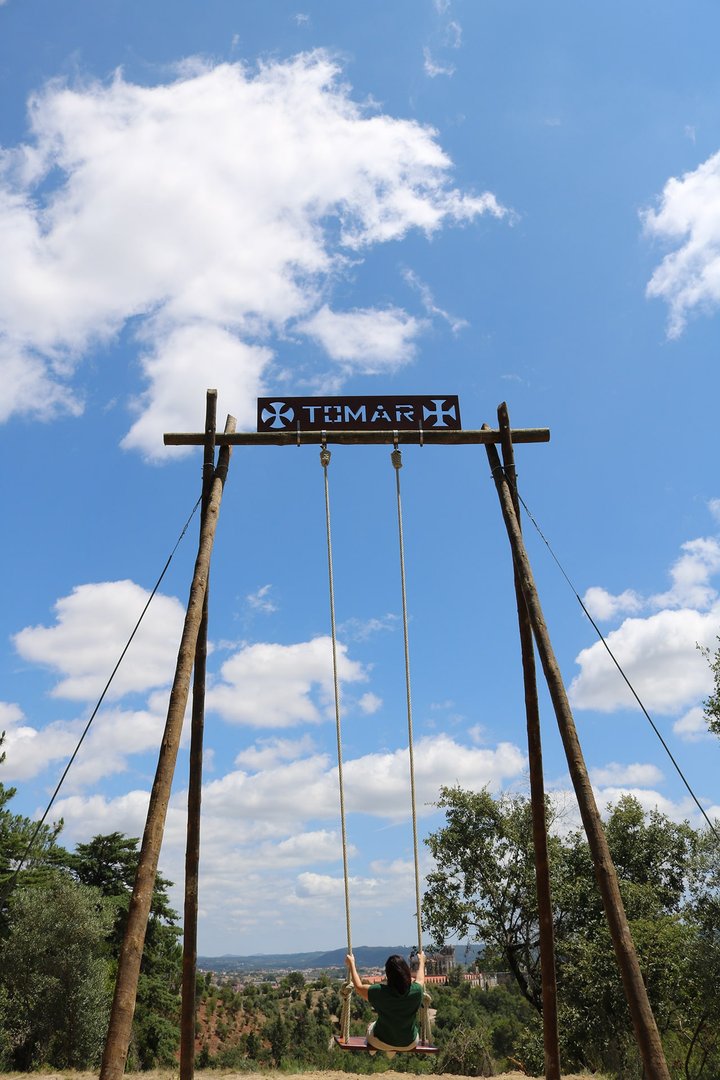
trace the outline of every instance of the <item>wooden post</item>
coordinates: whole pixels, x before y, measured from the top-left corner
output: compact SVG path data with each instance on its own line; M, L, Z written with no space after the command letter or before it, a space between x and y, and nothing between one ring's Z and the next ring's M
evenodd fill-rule
M486 445L488 458L497 489L518 575L556 716L593 861L596 878L604 907L611 937L643 1064L645 1080L671 1080L657 1027L650 1005L621 897L617 876L593 793L563 682L548 633L529 561L515 512L509 485L503 471L495 445Z
M108 1030L100 1072L100 1080L122 1080L130 1042L140 967L172 782L189 690L190 679L203 609L212 549L230 456L230 447L221 449L202 528L164 732L151 794L125 933L121 950ZM235 419L229 416L225 431L235 431Z
M208 625L209 573L194 659L191 737L189 760L188 809L185 869L185 889L183 931L183 953L181 1007L180 1080L192 1080L194 1074L195 1052L197 941L198 894L204 717ZM207 390L203 474L203 496L201 520L201 532L205 520L214 470L217 397L217 390Z
M561 1080L557 1003L557 993L553 917L550 883L540 721L532 627L516 566L514 562L514 579L523 671L529 763L531 805L537 899L538 905L542 992L545 1071L546 1080ZM507 406L504 402L497 409L505 473L510 483L510 490L519 530L521 524L512 438Z

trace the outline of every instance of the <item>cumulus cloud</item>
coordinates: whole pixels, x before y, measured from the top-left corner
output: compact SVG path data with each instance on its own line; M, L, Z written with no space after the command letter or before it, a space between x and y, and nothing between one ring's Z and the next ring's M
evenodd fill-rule
M590 770L591 779L594 785L600 787L617 787L623 785L639 787L650 787L663 781L663 775L659 768L652 764L637 763L625 765L614 762L602 767L597 767Z
M371 715L375 713L381 708L383 703L381 698L371 692L365 693L367 694L362 695L358 702L358 705L362 712L367 715Z
M681 544L682 554L671 567L669 573L672 583L670 589L644 598L630 588L615 596L599 586L588 587L582 599L591 616L600 621L607 621L626 614L635 614L647 608L657 609L691 607L699 609L707 608L715 602L718 596L717 591L710 583L711 577L720 571L720 544L715 537L705 538L701 537ZM712 513L712 501L709 506Z
M711 691L712 679L707 663L697 649L697 643L710 647L715 640L720 619L720 606L705 613L688 609L661 611L645 619L627 618L618 629L605 636L609 647L647 708L658 713L670 714L695 703ZM569 691L572 702L577 708L589 708L607 712L620 708L637 708L635 701L602 643L598 642L580 652L576 660L581 670L573 680Z
M332 641L326 635L288 646L274 643L259 643L245 646L222 664L219 682L210 688L206 695L207 708L218 712L225 720L257 727L283 728L303 723L320 723L328 714L328 708L333 700ZM338 680L340 684L361 681L367 678L361 664L348 659L346 645L337 642Z
M333 360L339 362L348 373L374 374L395 369L410 360L414 354L414 341L422 328L422 323L399 308L375 309L357 309L347 312L335 312L324 304L310 319L297 325L297 329L318 341Z
M56 621L54 626L27 627L13 636L15 647L23 659L46 666L60 673L62 677L52 690L53 696L73 700L89 701L98 697L112 672L150 595L148 591L129 580L78 585L70 595L60 599L55 603ZM184 610L178 599L157 593L149 607L108 692L108 701L133 691L144 691L171 682L174 671L178 644L182 633Z
M604 621L612 619L622 614L634 613L642 609L644 602L642 598L632 590L626 590L618 595L614 595L600 587L594 586L587 589L582 599L588 611L595 620Z
M49 84L30 101L31 135L26 143L6 151L0 160L0 232L5 262L14 266L0 287L0 419L31 407L46 416L83 409L78 367L87 352L113 340L128 322L139 343L143 386L132 402L137 414L123 445L157 458L175 452L161 447L161 431L199 428L204 387L221 386L241 424L251 421L250 403L272 378L274 336L304 325L350 370L374 370L407 361L422 324L400 309L372 308L347 312L333 311L326 299L337 279L370 245L402 239L411 229L431 234L445 225L505 213L493 195L462 192L449 183L451 163L432 130L355 102L336 62L318 51L248 69L239 64L185 63L174 81L154 86L134 85L117 73L109 83ZM353 342L342 355L341 327Z
M642 214L645 233L673 245L675 249L666 255L654 272L647 287L647 296L662 298L669 305L668 336L674 339L681 334L691 311L714 311L720 303L720 152L713 155L693 171L687 172L680 178L672 177L665 185L657 207Z
M664 593L654 595L650 600L654 607L687 607L706 608L716 600L717 592L709 583L709 578L720 570L720 543L714 538L698 538L682 544L683 555L679 558L670 570L672 585L671 589Z
M712 740L716 737L709 730L703 707L695 706L689 710L673 724L673 732L685 742L695 742L707 740Z
M16 724L23 719L23 712L16 703L0 702L0 732L7 725Z
M13 636L15 647L23 659L55 669L64 676L52 690L53 696L74 700L93 700L101 692L150 596L148 591L129 580L78 585L69 596L60 599L55 603L56 625L27 627ZM140 691L171 682L177 648L182 631L184 611L178 599L157 593L146 613L108 692L108 700L117 699L129 692Z
M292 739L262 739L238 756L237 767L223 777L205 782L203 789L203 837L201 857L201 900L203 933L215 934L220 948L229 937L251 941L258 924L284 942L302 932L306 941L313 934L320 940L342 939L342 883L337 768L328 755L315 753L308 738ZM404 850L410 842L410 810L407 750L399 749L348 760L345 765L346 806L348 811L353 907L372 908L374 916L412 895L412 864L402 855L372 861L369 870L353 868L363 856L355 848L354 815L364 815L380 827L402 822ZM441 784L498 788L506 778L520 776L526 765L524 753L507 743L481 751L445 736L420 739L415 749L420 819L433 813ZM135 791L117 798L72 795L59 801L55 810L65 819L65 835L76 843L98 832L122 831L135 836L142 834L149 793ZM160 864L164 875L181 882L185 846L186 792L178 791L171 799ZM386 839L376 851L389 851ZM176 887L174 902L182 902Z

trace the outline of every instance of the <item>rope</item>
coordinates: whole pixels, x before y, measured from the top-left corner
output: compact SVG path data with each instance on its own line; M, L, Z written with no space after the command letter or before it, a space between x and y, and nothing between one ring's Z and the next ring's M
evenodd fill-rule
M340 698L337 658L337 645L335 611L335 602L328 470L331 459L331 453L324 444L320 453L320 462L323 469L324 481L326 533L332 648L333 677L336 730L339 796L342 846L347 948L348 954L352 953L349 880L346 820L344 790ZM341 1038L345 1042L349 1039L350 1017L350 1004L353 987L352 980L343 987L343 1001L340 1020Z
M401 582L405 670L408 734L409 764L414 858L418 952L422 951L422 922L416 803L414 757L412 709L410 674L409 645L404 545L400 477L400 470L402 466L402 453L397 447L391 454L392 465L395 470Z
M568 585L618 671L631 692L641 710L664 749L683 783L716 839L720 842L720 835L699 801L665 740L610 647L602 632L579 595L575 587L519 492L516 483L501 466L510 487L518 499Z
M22 868L27 860L35 842L86 736L94 719L100 708L114 678L167 571L176 551L185 535L202 499L202 494L195 504L160 574L120 656L111 673L74 750L65 768L46 808L36 827L26 848L0 898L0 907L5 902Z

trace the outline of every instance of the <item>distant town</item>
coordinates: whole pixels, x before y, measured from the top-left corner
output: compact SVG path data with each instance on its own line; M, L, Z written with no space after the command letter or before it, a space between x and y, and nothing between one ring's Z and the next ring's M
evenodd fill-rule
M198 956L198 970L211 976L212 983L219 986L231 986L235 991L252 984L267 983L278 985L281 979L293 972L301 972L310 981L343 978L346 971L344 962L346 951L340 949L327 952L288 954L258 954L250 956L225 955L217 957ZM456 979L483 990L510 984L512 978L509 972L484 970L477 962L482 952L482 946L448 946L428 953L426 964L426 981L433 985L441 985ZM361 946L353 950L358 968L364 980L373 983L384 979L384 964L387 956L395 952L409 957L413 950L406 946L367 947Z

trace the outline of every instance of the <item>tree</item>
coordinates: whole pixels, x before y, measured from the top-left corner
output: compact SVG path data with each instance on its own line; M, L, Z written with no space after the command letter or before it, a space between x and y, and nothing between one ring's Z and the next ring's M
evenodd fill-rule
M532 832L531 810L528 801L519 796L505 795L496 800L487 791L471 792L455 787L442 789L438 806L446 811L446 825L426 839L438 868L428 876L429 887L423 902L425 919L437 942L443 942L452 936L484 943L486 951L497 953L506 968L512 972L523 995L540 1012L542 999L539 966L539 940Z
M99 1060L110 1001L107 962L104 955L109 918L96 891L76 883L65 873L56 871L41 884L19 887L13 895L11 910L11 931L0 949L0 962L6 1053L12 1067L24 1070L44 1063L58 1068L92 1068Z
M704 702L704 714L710 731L720 737L720 647L716 650L713 658L709 649L700 647L701 651L707 660L713 674L714 682L714 691ZM720 646L720 636L717 643Z
M16 789L0 784L0 937L9 932L8 915L8 905L13 889L20 885L26 886L41 883L52 870L64 864L68 854L56 842L62 827L62 821L39 827L29 818L12 813L6 806L16 794ZM5 753L0 751L0 766L5 758ZM3 743L5 732L0 734L0 749Z
M646 815L635 799L625 797L608 810L606 831L647 988L672 1071L688 1080L718 1077L719 1011L715 995L720 973L720 872L716 838L671 821L656 810ZM446 812L446 825L428 839L436 863L424 904L425 918L438 942L453 934L484 942L488 952L502 958L525 998L540 1012L536 901L532 864L533 854L527 801L515 796L492 797L486 792L475 794L455 788L443 790L441 804ZM639 1065L630 1020L584 833L575 831L549 838L554 916L562 1056L566 1068L606 1069L616 1075L635 1076ZM529 1055L538 1044L538 1025L529 1025L524 1043Z
M130 1052L132 1061L143 1068L174 1064L179 1038L179 998L182 956L178 940L180 932L176 914L170 906L166 892L172 883L157 874L154 888L140 972ZM115 833L94 836L87 844L79 844L69 860L72 871L79 882L98 888L113 909L113 924L109 939L109 948L112 959L116 964L125 930L131 893L138 862L138 839Z

